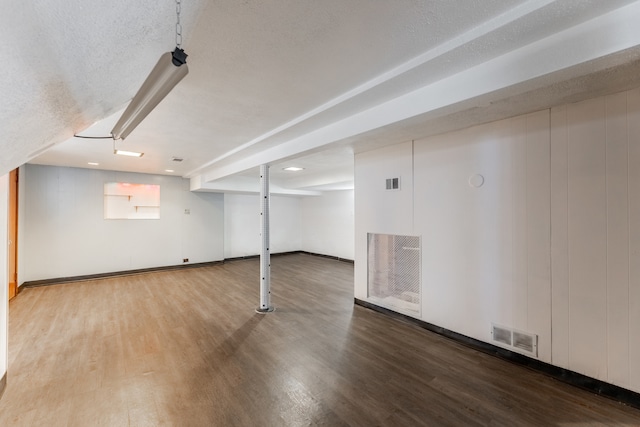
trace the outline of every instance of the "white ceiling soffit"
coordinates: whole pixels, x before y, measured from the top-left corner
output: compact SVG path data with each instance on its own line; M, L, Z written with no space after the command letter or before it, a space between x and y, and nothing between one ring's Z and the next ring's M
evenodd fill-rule
M70 0L63 2L1 2L0 28L7 86L0 100L0 122L3 132L0 174L25 162L82 167L97 159L101 169L163 174L168 168L178 175L193 178L192 188L203 188L217 180L272 162L274 180L282 179L282 185L304 191L329 185L313 167L323 165L339 183L354 165L352 153L539 109L599 92L623 90L640 83L638 69L640 2L624 0L470 0L463 1L417 0L374 2L367 0L286 1L182 0L182 19L190 73L118 148L146 153L140 160L112 156L113 141L72 139L74 133L106 134L162 53L174 49L175 6L173 2ZM296 158L308 165L300 178L278 177L278 167ZM176 164L172 157L185 159Z
M270 192L276 194L304 196L316 196L325 191L350 190L354 189L354 176L353 151L348 145L297 157L288 160L284 159L270 166ZM260 167L255 167L239 173L209 182L200 181L201 175L191 179L191 190L196 191L210 191L240 193L258 193L260 189ZM300 171L290 171L285 169L294 166L301 169Z
M591 18L596 10L594 3L583 9L585 2L526 2L525 3L414 59L392 71L323 106L310 114L305 115L214 160L207 166L191 173L205 175L203 181L210 181L254 166L346 141L358 151L375 148L369 138L381 133L387 137L380 146L450 130L551 106L568 99L573 100L594 95L592 89L600 87L605 91L622 90L638 84L640 28L636 23L640 17L640 6L636 3L563 29L562 24L580 21L579 9ZM417 122L428 123L437 119L447 126L428 128L417 126ZM618 73L612 80L609 71L629 64L625 73ZM581 82L590 81L593 88L585 88ZM545 16L546 29L540 23L541 15ZM544 98L547 104L533 104ZM498 109L507 102L511 108ZM511 50L517 44L532 42ZM594 76L603 77L598 81L592 81ZM458 114L474 110L474 114Z

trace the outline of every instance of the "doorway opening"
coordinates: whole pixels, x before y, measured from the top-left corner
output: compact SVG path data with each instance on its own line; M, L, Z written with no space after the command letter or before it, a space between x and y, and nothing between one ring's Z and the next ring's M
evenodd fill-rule
M18 281L17 277L18 265L18 194L19 170L15 169L9 173L9 208L8 217L9 221L8 240L9 264L8 273L9 271L9 300L15 297L18 292Z

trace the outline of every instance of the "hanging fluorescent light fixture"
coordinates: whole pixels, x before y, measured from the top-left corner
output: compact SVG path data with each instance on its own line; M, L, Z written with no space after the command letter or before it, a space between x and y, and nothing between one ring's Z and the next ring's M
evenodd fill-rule
M187 55L182 49L176 48L173 53L169 52L162 55L154 68L134 97L111 132L113 139L125 139L174 87L180 81L188 74L188 68L186 62Z
M111 132L113 139L125 139L174 87L179 82L188 74L188 68L186 62L187 55L181 47L182 35L182 28L180 22L180 16L181 2L177 0L176 5L177 18L176 29L176 47L174 51L163 54L120 118Z

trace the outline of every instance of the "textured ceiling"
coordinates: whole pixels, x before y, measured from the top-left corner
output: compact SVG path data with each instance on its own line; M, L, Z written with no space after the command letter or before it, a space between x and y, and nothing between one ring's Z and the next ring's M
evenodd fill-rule
M183 46L188 55L190 73L126 140L116 142L119 148L145 152L143 159L132 159L113 156L113 141L72 138L73 134L106 135L161 54L175 47L175 3L167 1L125 1L67 0L63 2L13 2L2 0L0 47L5 61L5 89L0 102L0 123L3 129L0 174L25 162L80 167L91 161L101 163L97 168L158 174L172 168L174 174L193 178L192 188L216 189L216 179L253 174L257 165L266 161L274 165L272 174L279 185L295 189L327 189L332 180L341 189L353 166L353 152L446 131L639 85L637 59L640 34L632 20L640 15L640 5L635 1L557 0L396 0L392 2L364 0L246 0L182 0ZM280 169L296 160L306 169L295 178ZM175 156L185 159L178 164L170 160Z

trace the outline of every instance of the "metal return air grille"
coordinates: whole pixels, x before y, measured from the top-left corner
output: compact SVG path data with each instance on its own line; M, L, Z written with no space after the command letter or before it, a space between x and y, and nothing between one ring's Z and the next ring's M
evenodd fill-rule
M519 331L494 324L492 324L492 340L496 343L508 348L534 357L538 356L537 344L538 342L538 336L531 333Z
M420 236L405 236L368 233L368 297L382 306L413 314L420 314L421 300L421 253Z

